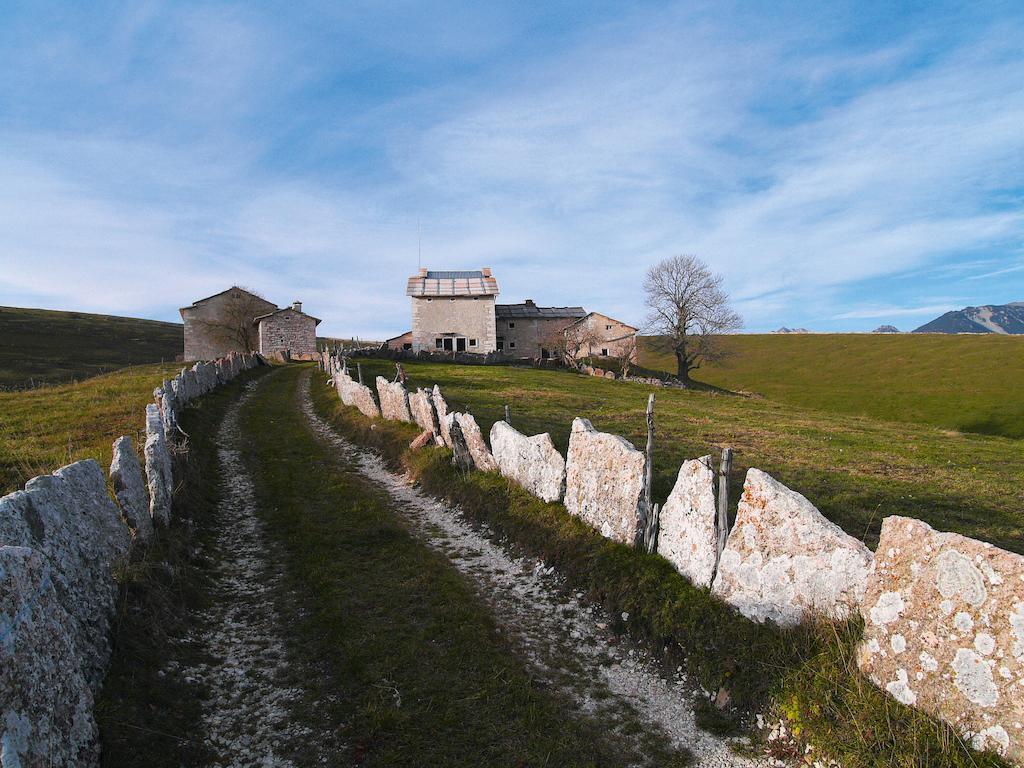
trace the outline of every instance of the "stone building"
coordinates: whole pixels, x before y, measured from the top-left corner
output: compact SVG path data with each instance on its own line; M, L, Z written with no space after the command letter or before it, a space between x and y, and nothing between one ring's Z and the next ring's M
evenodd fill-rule
M567 326L565 333L576 340L580 347L580 356L622 358L628 356L635 363L637 359L637 335L638 329L601 313L591 312Z
M302 313L300 302L295 302L291 307L281 310L273 303L247 290L234 286L217 294L195 301L192 305L178 309L184 324L184 359L189 361L200 360L212 360L232 352L245 352L258 351L263 354L271 354L287 349L295 356L316 355L315 327L321 320Z
M467 352L484 354L496 350L495 299L499 292L498 284L488 267L474 271L432 271L421 268L417 275L409 278L406 292L412 303L412 349L417 352L422 350Z
M533 300L529 299L520 304L495 305L496 320L497 350L522 357L546 358L557 356L561 346L560 339L567 327L588 313L581 307L538 307Z
M413 346L412 339L412 330L386 340L382 346L392 350L412 350Z
M255 318L258 328L259 350L261 354L267 355L288 352L292 358L312 359L317 355L316 327L322 320L302 312L302 303L296 300L291 307L280 309Z

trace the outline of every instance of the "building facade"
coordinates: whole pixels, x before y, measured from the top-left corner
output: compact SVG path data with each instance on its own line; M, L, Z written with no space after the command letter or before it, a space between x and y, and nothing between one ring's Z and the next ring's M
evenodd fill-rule
M408 280L407 291L412 303L412 350L447 351L485 354L496 350L495 299L499 292L498 285L489 268L473 271L434 271L420 269L418 274Z
M558 356L563 347L562 338L567 327L575 321L584 317L587 312L581 307L538 307L533 300L527 299L521 304L500 304L495 306L496 320L497 350L516 356L547 359Z
M314 359L317 353L316 328L321 320L303 312L301 302L295 301L291 307L277 310L256 318L258 330L259 350L263 355L272 355L287 352L292 358L305 359Z
M565 332L580 348L579 357L603 357L622 358L627 357L635 363L637 359L637 337L638 329L601 313L590 312L567 327Z
M289 350L294 356L316 355L316 326L320 320L301 312L301 302L295 302L290 308L280 309L271 302L247 290L234 286L226 290L179 309L184 325L184 357L185 361L212 360L234 352L258 352L268 354Z

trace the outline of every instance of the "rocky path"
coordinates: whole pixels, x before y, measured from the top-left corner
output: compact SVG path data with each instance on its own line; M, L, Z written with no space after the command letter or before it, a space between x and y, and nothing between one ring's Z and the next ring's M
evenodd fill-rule
M307 385L302 387L300 405L313 431L356 466L361 474L381 486L395 502L395 508L429 545L444 552L454 566L473 581L511 641L531 663L539 677L569 694L583 708L629 739L627 723L638 718L650 728L663 731L675 746L690 749L697 765L706 768L751 768L772 763L740 756L734 749L735 743L697 728L693 712L693 697L698 694L680 670L666 676L649 654L609 632L610 619L564 588L556 573L539 562L514 555L510 549L495 542L487 530L474 526L454 509L415 489L406 478L389 471L378 456L343 439L315 414Z
M208 556L214 564L211 603L197 618L195 628L185 642L201 650L203 663L181 670L169 670L202 684L210 695L203 703L204 740L217 757L213 765L235 768L279 768L328 762L324 756L309 757L309 748L320 735L292 715L303 691L292 683L297 673L287 659L285 623L276 608L285 589L280 574L273 565L276 559L255 510L255 491L240 454L240 412L259 382L253 382L227 413L218 432L218 461L224 489L217 510L217 537ZM297 754L306 755L300 764L294 760Z

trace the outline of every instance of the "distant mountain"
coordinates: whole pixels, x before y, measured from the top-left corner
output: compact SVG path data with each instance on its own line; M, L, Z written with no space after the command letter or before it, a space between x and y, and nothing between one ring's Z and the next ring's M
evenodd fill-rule
M875 333L884 333L891 334L900 333L899 329L892 325L881 325L872 332Z
M990 305L966 308L961 310L948 312L915 330L914 333L983 333L1024 334L1024 302L1015 302L1003 305Z
M773 333L782 334L806 334L811 332L804 328L789 328L784 326Z

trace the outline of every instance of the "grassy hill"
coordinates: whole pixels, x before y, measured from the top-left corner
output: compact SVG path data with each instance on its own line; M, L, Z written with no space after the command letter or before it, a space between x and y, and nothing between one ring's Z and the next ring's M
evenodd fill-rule
M764 470L804 495L839 526L874 545L882 518L896 514L917 517L940 529L960 532L1024 553L1024 491L1019 480L1024 474L1024 441L951 431L925 425L886 421L794 406L783 402L702 391L658 389L656 406L655 501L665 501L682 460L718 452L725 444L736 448L731 498L738 499L744 473L751 466ZM598 429L622 435L640 447L646 440L645 405L651 387L553 371L504 367L466 366L406 361L410 389L439 383L454 410L470 409L486 435L494 421L503 418L503 405L510 404L513 426L529 435L548 431L563 454L567 446L571 422L576 415L589 418ZM362 360L363 379L372 383L374 375L394 376L394 363L381 360Z
M952 430L1024 438L1024 337L992 334L964 336L935 334L818 334L782 335L732 335L721 340L732 356L723 363L698 370L694 378L725 389L751 391L780 402L829 412L865 416L881 420L926 424ZM652 369L675 371L674 358L653 351L650 338L641 343L641 364Z
M52 384L90 377L130 365L175 360L183 351L183 332L180 324L113 316L35 309L0 307L0 389L19 389L42 384Z

